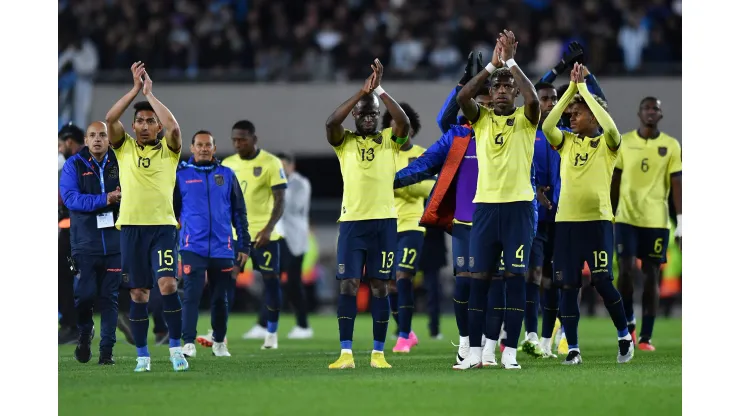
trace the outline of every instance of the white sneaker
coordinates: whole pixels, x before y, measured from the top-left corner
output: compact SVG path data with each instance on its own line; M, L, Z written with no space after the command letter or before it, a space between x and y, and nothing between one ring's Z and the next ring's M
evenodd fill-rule
M149 372L151 367L150 366L151 361L150 357L137 357L137 364L134 371L137 372Z
M634 343L629 335L627 339L621 339L618 341L619 345L619 349L617 358L617 362L621 364L622 363L626 363L630 361L634 356Z
M476 351L471 350L467 357L460 363L453 366L453 369L458 370L466 370L474 368L481 368L482 366L481 351L479 346Z
M468 356L470 352L469 337L464 337L460 336L460 342L458 346L458 350L456 359L456 363L459 364L463 362ZM453 342L453 346L455 345Z
M296 325L287 336L288 339L309 339L313 338L314 334L312 328L302 328Z
M517 362L516 356L517 350L514 348L506 347L503 352L501 358L501 363L505 369L510 370L517 369L517 370L522 368Z
M278 347L278 342L277 333L267 333L265 337L264 342L261 348L262 350L269 349L277 349Z
M498 364L495 357L496 341L492 340L487 340L485 346L483 347L482 358L482 363L483 367L497 366Z
M243 339L263 339L267 334L267 328L263 327L259 325L256 325L253 327L247 332L243 335Z
M217 357L230 357L231 355L229 352L225 343L222 343L214 342L212 348L212 354Z
M193 358L195 357L197 352L196 349L195 345L192 343L188 343L183 346L182 351L183 355L187 358Z
M552 353L552 339L550 338L541 338L539 344L542 351L541 359L542 358L554 358L558 357L556 355Z
M583 361L579 350L570 350L566 358L562 363L564 365L579 365L583 363Z
M482 347L484 347L486 343L486 339L485 335L482 335L481 346Z

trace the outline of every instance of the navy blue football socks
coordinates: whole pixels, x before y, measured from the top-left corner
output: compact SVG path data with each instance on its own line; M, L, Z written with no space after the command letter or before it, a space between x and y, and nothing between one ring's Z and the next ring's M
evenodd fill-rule
M273 333L277 332L278 326L280 308L282 304L282 295L279 278L275 277L271 277L269 278L264 278L265 292L265 303L267 310L267 329L269 333Z
M553 334L554 329L559 310L560 292L559 288L551 288L546 290L545 288L542 299L542 305L543 315L541 336L544 338L551 338Z
M486 325L485 334L486 338L496 341L499 339L501 328L505 318L506 290L504 280L496 279L491 281L490 287L488 293L488 298L486 312Z
M146 303L137 303L131 300L129 315L131 329L137 352L137 357L150 357L147 345L147 339L149 323L148 309Z
M413 288L411 279L407 278L397 280L396 284L398 292L398 315L399 337L408 339L411 327L414 305Z
M598 293L602 298L612 320L614 325L618 332L618 337L625 337L629 332L627 328L627 320L624 307L620 293L617 290L610 279L598 279L594 285Z
M578 349L578 325L580 317L580 312L578 298L579 288L562 289L562 300L560 310L561 315L560 317L567 341L570 349Z
M525 333L538 333L538 314L540 303L539 299L540 297L540 286L531 282L526 282L526 302L524 319L525 329Z
M453 303L455 316L459 333L459 336L464 337L468 336L469 331L468 322L468 303L470 292L471 278L466 276L455 276L455 284L453 298Z
M352 345L354 325L355 319L357 315L357 301L356 296L341 294L339 296L337 314L339 329L339 335L341 347L343 349L351 349Z
M482 336L484 326L490 280L486 279L471 279L469 302L468 306L469 326L470 347L481 347ZM502 306L500 305L487 305L489 306Z
M522 274L509 277L506 277L505 281L506 289L506 302L505 327L507 335L503 342L504 346L516 349L521 332L524 316L524 309L526 305L526 287L525 278Z
M389 298L391 314L397 326L399 326L398 305L398 301L399 297L398 293L389 293Z
M652 316L643 315L642 320L642 324L640 334L640 341L649 341L652 336L654 325L656 317Z
M164 317L168 327L169 335L169 346L172 348L181 346L182 328L182 305L178 292L167 295L162 294Z
M371 296L371 313L373 321L373 337L374 343L373 349L376 351L383 351L384 345L386 339L388 324L390 317L390 305L388 296L382 297ZM400 279L404 281L408 279Z

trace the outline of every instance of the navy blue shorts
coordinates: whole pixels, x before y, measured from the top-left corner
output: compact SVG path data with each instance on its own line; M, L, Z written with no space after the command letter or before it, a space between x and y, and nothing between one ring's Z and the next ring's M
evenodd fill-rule
M477 204L473 219L473 224L470 235L470 247L469 268L471 272L487 272L498 274L500 259L503 258L505 270L511 273L521 275L526 274L534 233L534 208L531 201L518 201L520 202L485 204Z
M581 286L583 265L587 263L590 271L592 284L601 279L613 280L612 268L614 243L614 236L613 225L611 221L603 220L599 221L573 222L556 222L555 242L553 266L555 273L554 281L557 286L575 288Z
M453 273L456 277L460 273L469 272L468 263L468 259L470 255L470 235L471 227L472 226L458 223L453 223L452 228L452 246L453 268Z
M393 278L394 265L397 242L397 219L375 219L373 220L351 221L341 222L339 226L339 233L337 245L337 279L358 279L364 277L387 280Z
M270 241L266 246L260 248L256 248L253 241L250 252L250 258L252 262L252 268L263 273L280 275L281 271L281 243L279 239L274 241ZM234 256L235 264L239 253L235 252Z
M405 231L397 234L397 245L395 257L396 261L396 270L411 273L412 275L416 273L421 256L424 240L424 233L421 231L413 231Z
M644 262L665 263L666 259L667 247L669 243L670 234L668 229L638 227L623 223L615 223L616 235L617 253L619 257L629 258L630 257L636 257L640 259Z
M547 266L551 266L554 246L554 230L555 226L553 222L539 222L537 228L536 234L532 245L529 264L530 268L539 267L547 268Z
M122 278L124 283L133 289L151 289L156 281L163 277L172 277L177 278L177 247L178 237L176 227L171 225L122 225L120 235L121 243Z

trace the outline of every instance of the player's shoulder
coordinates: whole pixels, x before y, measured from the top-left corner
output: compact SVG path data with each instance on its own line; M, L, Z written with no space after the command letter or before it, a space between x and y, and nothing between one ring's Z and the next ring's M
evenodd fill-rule
M661 133L658 139L662 142L660 143L665 145L671 147L680 148L681 146L679 140L674 137L662 132Z
M256 159L259 161L263 161L270 164L275 165L282 167L282 163L279 158L275 155L263 149L260 149L260 153Z
M388 127L389 128L382 129L380 132L380 138L381 136L383 140L392 140L393 136L394 136L393 133L392 128Z
M232 155L228 156L221 161L221 165L223 166L230 167L236 165L239 160L240 160L237 154Z

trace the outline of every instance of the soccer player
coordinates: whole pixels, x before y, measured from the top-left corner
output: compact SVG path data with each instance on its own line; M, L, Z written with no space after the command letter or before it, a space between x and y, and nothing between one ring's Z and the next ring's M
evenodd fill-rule
M413 284L413 279L419 267L424 241L425 228L418 224L424 210L424 201L428 196L434 184L434 180L427 180L415 185L394 190L395 198L395 208L398 215L397 228L397 246L395 255L396 263L395 282L391 280L389 289L390 305L391 311L399 327L399 336L392 352L401 353L408 353L412 347L418 344L418 339L411 329L413 311L414 307ZM417 135L421 127L418 113L408 103L399 103L410 122L409 140L401 146L400 151L396 159L396 168L400 170L418 158L426 149L420 146L412 144L411 140ZM390 113L387 109L382 118L382 129L393 128L395 124Z
M561 319L569 347L569 352L563 364L572 365L583 363L578 344L578 325L580 314L578 302L578 294L581 284L581 271L585 260L591 272L591 283L602 298L618 333L618 363L625 363L633 358L634 350L629 332L621 296L612 283L613 229L613 217L610 198L611 179L621 142L619 131L606 110L604 101L590 94L584 80L584 72L581 64L575 64L571 74L571 81L569 89L543 122L543 130L549 143L558 151L561 157L561 191L556 218L554 258L555 283L562 288ZM563 111L570 104L571 132L562 131L557 126ZM603 135L599 131L599 125L603 130Z
M390 314L388 294L388 280L392 279L395 261L398 216L395 207L393 185L400 148L407 142L410 126L409 118L398 104L380 85L383 73L383 65L376 58L372 66L373 73L366 79L362 88L334 111L326 121L326 138L338 156L344 184L337 247L337 277L340 281L340 291L337 313L341 351L339 359L329 365L330 369L355 368L352 350L354 323L357 313L357 302L356 297L361 278L366 277L371 289L371 311L373 322L373 346L370 365L374 368L391 368L383 353ZM382 100L394 122L394 127L377 131L380 116L378 98ZM355 131L345 130L341 124L351 112L355 122Z
M186 371L189 366L183 354L180 340L182 333L182 306L177 290L176 266L177 224L174 213L173 202L177 166L181 150L181 133L179 125L169 109L152 94L152 82L142 62L137 62L130 66L135 86L115 104L106 115L110 141L119 163L121 187L124 196L121 201L120 212L116 225L121 231L122 280L129 283L131 296L130 317L137 353L136 372L150 371L150 359L147 343L147 335L149 323L147 307L151 288L156 282L161 292L169 335L170 359L175 371ZM136 139L126 133L119 119L141 90L147 101L134 104L133 127ZM164 126L165 132L164 142L155 139Z
M469 303L470 354L456 369L478 368L482 366L481 332L489 287L503 255L506 270L502 278L494 277L494 284L501 288L505 285L505 305L500 296L489 308L506 308L505 326L512 335L504 340L505 347L501 360L506 369L521 369L516 359L518 335L521 331L525 305L525 275L535 228L535 212L532 202L535 196L531 180L533 151L536 131L540 116L539 101L534 87L514 60L517 43L513 32L506 30L499 37L492 61L459 91L457 99L465 117L470 120L475 131L479 173L474 201L476 205L470 237L470 250L469 265L472 275ZM493 95L493 110L480 106L473 97L490 75ZM524 106L516 108L515 101L520 92L524 98ZM499 60L505 63L506 68L494 68Z
M283 214L285 203L285 191L287 187L287 179L281 161L274 155L258 147L258 138L254 124L246 120L240 120L233 125L231 134L234 147L237 153L224 159L222 164L234 171L241 187L249 217L249 235L253 236L251 255L253 267L262 274L264 285L264 300L267 311L267 331L261 349L278 349L277 333L280 308L282 304L282 295L280 283L280 236L275 230L275 226ZM235 277L239 272L239 268L235 268L233 272ZM229 298L233 297L233 288L231 288ZM235 232L234 239L238 238Z
M215 140L210 132L202 130L194 133L190 149L193 156L186 162L182 161L177 171L177 183L174 200L177 215L182 225L179 244L181 257L184 288L183 315L183 354L187 357L196 357L195 345L198 310L207 274L211 295L211 324L213 331L212 354L217 357L230 357L225 341L229 309L227 293L231 284L235 252L238 266L243 267L247 260L251 247L244 198L236 176L232 170L222 165L214 156L216 149ZM232 243L232 225L238 236Z
M673 190L673 201L676 208L678 224L676 235L681 236L682 153L680 144L676 139L660 131L658 125L662 117L661 101L654 97L645 97L640 101L638 114L639 128L624 135L622 149L617 160L613 180L613 202L616 206L616 232L617 252L620 264L618 286L624 301L629 330L634 341L636 324L633 305L634 280L637 273L636 258L641 260L645 281L642 301L643 311L642 325L637 346L640 350L651 351L655 349L651 342L653 328L659 305L659 281L660 265L666 261L666 252L669 241L670 222L668 204L669 192Z
M114 220L118 213L121 196L118 165L114 152L110 150L107 126L101 122L95 122L88 126L85 139L86 146L65 162L60 180L60 192L65 206L70 210L71 251L74 268L77 272L74 290L77 315L78 343L74 354L77 361L87 363L91 358L91 343L93 336L93 304L101 315L101 333L99 365L114 365L113 350L116 340L115 334L118 318L118 294L121 278L120 232L115 228Z

